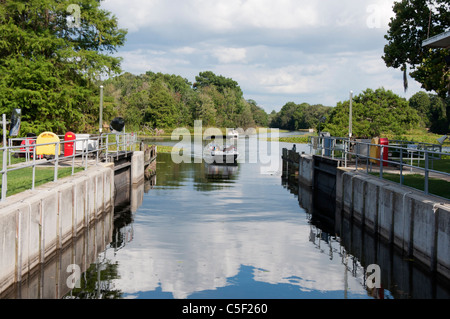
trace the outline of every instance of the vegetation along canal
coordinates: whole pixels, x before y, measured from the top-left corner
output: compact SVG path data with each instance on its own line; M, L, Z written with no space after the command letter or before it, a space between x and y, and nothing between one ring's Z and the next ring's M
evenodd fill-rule
M156 182L151 189L147 186L140 206L129 216L116 220L113 240L83 275L80 287L72 290L65 298L111 297L148 299L153 298L286 298L446 298L450 296L448 286L444 286L434 278L379 243L366 238L366 248L358 247L352 240L355 236L351 225L343 223L348 229L338 236L313 220L312 213L299 205L299 193L281 180L281 163L277 172L267 172L261 169L262 164L245 162L234 166L216 166L203 163L173 163L170 153L158 155ZM367 285L366 265L358 256L357 250L369 251L369 254L380 255L381 285L374 288ZM272 143L281 149L274 156L279 156L282 147L291 147L292 144ZM309 151L308 145L297 144L297 151ZM402 278L395 277L393 268L401 268ZM165 145L177 143L166 140ZM245 152L253 152L250 147Z

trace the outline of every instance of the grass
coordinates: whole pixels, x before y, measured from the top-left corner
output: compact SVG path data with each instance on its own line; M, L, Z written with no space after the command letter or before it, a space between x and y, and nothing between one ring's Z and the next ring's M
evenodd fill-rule
M450 199L450 183L444 180L432 178L429 178L428 191L429 193L449 199ZM403 185L423 191L424 191L424 176L419 174L405 174L407 175L402 175L403 179ZM395 174L383 173L383 178L395 182L400 183L400 174ZM379 176L379 173L369 173L375 176Z
M446 159L433 160L432 164L430 159L429 163L429 168L434 170L443 172L450 173L450 159L448 159L444 158ZM424 168L425 166L425 161L421 160L420 163L414 163L418 161L413 161L413 164ZM405 162L408 162L406 159Z
M415 129L412 129L406 133L400 136L391 134L384 134L383 138L384 137L385 137L391 140L398 140L411 141L425 143L438 144L438 143L437 139L443 136L443 134L437 134L429 132L425 129L419 128ZM450 146L450 140L448 139L444 142L443 146Z
M32 168L25 168L9 172L8 171L7 180L7 196L9 196L28 190L32 188ZM45 184L54 180L54 167L37 167L35 173L35 187ZM59 167L58 170L58 179L65 177L70 176L72 172L72 167L63 168ZM84 170L80 167L74 167L74 173ZM0 187L2 184L1 179L0 181Z
M32 188L32 169L33 168L29 167L7 172L7 196L9 196L28 190ZM37 166L35 172L35 187L45 184L54 180L54 167L41 167ZM70 176L72 172L72 167L58 167L58 179L65 177ZM26 160L23 158L19 158L11 157L11 164L15 164L20 163ZM0 152L0 170L2 167L3 159L2 152ZM80 167L74 167L74 173L84 170ZM2 179L0 176L0 188L2 184Z
M157 153L169 153L169 154L173 151L180 151L181 149L176 148L172 146L161 145L157 145Z

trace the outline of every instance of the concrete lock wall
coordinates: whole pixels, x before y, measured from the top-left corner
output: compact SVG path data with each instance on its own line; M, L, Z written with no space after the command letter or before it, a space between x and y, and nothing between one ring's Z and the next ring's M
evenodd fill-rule
M136 184L142 182L144 179L144 152L142 151L135 151L132 156L131 163L131 182L132 184Z
M299 168L299 172L298 176L299 180L299 183L306 186L311 187L313 186L314 168L314 163L312 155L302 154L300 155Z
M450 278L450 201L439 197L424 194L411 188L401 186L395 183L349 169L339 168L336 177L337 186L336 193L337 206L341 209L344 214L350 217L359 224L363 225L365 229L377 234L386 241L400 248L408 255L418 260L432 270Z
M33 268L47 259L94 220L98 218L105 210L110 209L114 202L114 164L100 164L85 171L63 179L8 197L0 206L0 293L12 284L21 280L22 276Z

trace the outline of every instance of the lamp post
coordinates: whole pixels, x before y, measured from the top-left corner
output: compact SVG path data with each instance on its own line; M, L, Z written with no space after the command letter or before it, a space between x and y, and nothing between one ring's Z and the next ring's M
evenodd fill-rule
M349 138L353 137L352 136L352 99L353 91L350 91L349 109Z
M102 134L102 124L103 106L103 85L101 85L100 88L100 103L99 120L99 133Z

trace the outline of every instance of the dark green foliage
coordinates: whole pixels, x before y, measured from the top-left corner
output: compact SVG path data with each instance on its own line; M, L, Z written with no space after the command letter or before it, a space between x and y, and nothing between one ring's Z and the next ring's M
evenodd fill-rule
M61 135L67 131L88 132L98 128L99 88L95 81L101 74L114 74L120 72L120 59L106 55L115 51L117 46L123 45L126 32L117 28L117 20L110 13L100 9L100 1L90 0L77 1L80 15L79 25L71 26L68 22L72 12L66 10L74 1L38 0L28 1L7 0L0 3L0 112L9 115L13 108L22 108L22 123L20 135L32 132L38 134L44 131L51 131ZM113 115L112 105L107 100L104 106L106 116Z
M406 72L408 66L412 71L409 75L423 85L421 86L428 91L434 91L443 98L448 96L450 88L450 71L445 62L444 57L450 55L450 50L442 48L436 48L422 47L422 42L428 38L442 33L449 30L450 26L450 0L403 0L394 2L393 10L395 15L391 20L388 32L385 37L388 42L384 49L384 54L383 59L388 67L398 68Z
M327 117L332 108L321 105L309 105L308 103L296 104L293 102L287 102L281 109L278 113L272 114L271 127L275 127L283 129L292 130L306 129L313 128L318 128L319 123L320 119Z
M420 120L416 110L410 107L407 100L398 96L391 91L380 88L376 90L368 89L359 95L353 98L352 109L352 132L354 137L365 138L370 138L380 136L387 133L397 135L405 134L409 130L419 125ZM339 102L332 111L329 118L326 123L324 130L330 132L332 136L339 136L343 137L348 136L349 122L349 101Z
M194 120L201 119L204 126L212 126L234 128L240 127L244 129L256 125L267 125L267 114L261 107L257 106L255 101L245 101L241 90L235 81L215 74L209 71L200 73L196 78L197 82L194 86L187 80L180 76L149 72L136 76L128 73L112 78L105 82L105 93L115 100L117 113L125 117L128 129L140 130L144 127L151 128L172 128L185 126L191 128L194 124Z
M431 132L439 134L445 134L449 132L449 123L448 116L450 109L450 98L445 100L437 95L433 94L428 94L424 92L418 92L412 96L409 100L410 106L415 109L418 113L425 127L429 128Z

